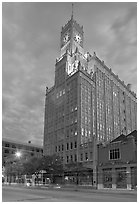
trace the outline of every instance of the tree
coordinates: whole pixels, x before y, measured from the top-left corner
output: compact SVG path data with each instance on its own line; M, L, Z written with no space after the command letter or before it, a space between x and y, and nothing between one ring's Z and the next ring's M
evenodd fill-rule
M60 158L54 155L52 156L43 156L39 158L35 157L33 157L29 159L25 162L24 161L23 167L24 165L24 174L34 174L35 172L39 172L41 170L45 170L46 172L54 174L55 173L61 173L63 170L63 166L61 161Z

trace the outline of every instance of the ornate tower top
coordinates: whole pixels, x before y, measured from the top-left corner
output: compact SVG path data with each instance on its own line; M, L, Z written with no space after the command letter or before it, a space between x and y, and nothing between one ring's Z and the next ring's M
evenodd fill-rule
M73 10L74 5L72 2L72 13L71 18L67 23L65 26L62 26L61 37L61 55L63 55L67 50L71 53L75 52L76 48L78 48L79 52L83 53L83 43L84 37L83 26L81 26L74 20L73 15L74 11Z

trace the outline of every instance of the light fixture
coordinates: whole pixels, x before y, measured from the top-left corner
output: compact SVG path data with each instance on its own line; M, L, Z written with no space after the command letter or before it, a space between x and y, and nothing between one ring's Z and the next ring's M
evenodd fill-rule
M15 153L16 157L20 158L21 156L21 152L17 152Z

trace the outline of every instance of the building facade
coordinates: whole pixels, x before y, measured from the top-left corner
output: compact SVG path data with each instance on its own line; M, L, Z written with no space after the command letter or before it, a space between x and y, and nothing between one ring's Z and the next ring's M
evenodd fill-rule
M98 146L98 187L99 189L106 188L110 188L117 189L115 188L131 189L135 189L137 185L137 131L134 131L127 135L127 136L123 135L123 134L106 145L100 144Z
M21 157L34 157L32 156L41 157L43 154L43 147L37 146L30 143L23 143L12 140L6 139L6 138L2 140L2 153L3 165L5 165L5 162L9 159L15 159L13 158L17 156L15 154L20 152L21 153Z
M137 112L136 95L130 90L130 84L126 85L113 73L111 69L106 66L104 62L97 57L95 51L93 55L84 51L84 36L83 27L78 24L74 19L72 14L71 18L66 25L62 28L60 46L61 46L60 57L56 59L55 70L55 81L54 86L50 88L46 87L45 108L44 131L44 142L43 147L44 155L51 155L55 154L60 156L64 164L72 162L83 162L85 166L91 167L96 166L97 151L96 150L96 143L110 141L117 137L122 133L127 134L136 129L136 118Z

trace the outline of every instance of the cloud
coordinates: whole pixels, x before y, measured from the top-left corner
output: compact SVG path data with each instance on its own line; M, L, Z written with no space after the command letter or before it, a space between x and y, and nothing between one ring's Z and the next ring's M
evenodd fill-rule
M54 83L55 65L55 60L60 54L60 38L61 26L66 24L71 15L71 2L46 2L41 3L37 2L33 3L15 2L3 2L2 25L2 82L3 116L3 137L11 138L25 142L29 140L37 144L42 144L43 139L45 86L51 87ZM84 26L85 38L85 49L91 52L95 51L100 58L105 61L107 65L111 67L113 71L117 73L121 79L133 84L133 89L136 90L136 8L136 4L124 3L75 3L75 9L74 16L80 24Z

